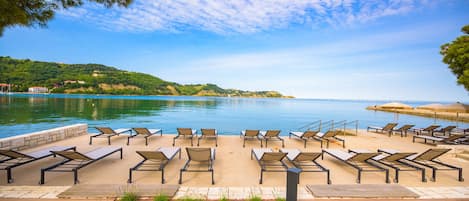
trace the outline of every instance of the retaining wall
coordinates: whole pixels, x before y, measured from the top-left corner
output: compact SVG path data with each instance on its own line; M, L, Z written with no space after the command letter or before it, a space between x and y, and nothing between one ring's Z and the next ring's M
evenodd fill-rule
M70 138L87 134L88 124L75 124L73 125L67 126L46 130L21 135L5 138L0 139L0 149L6 149L21 150L35 147L41 145L50 143Z

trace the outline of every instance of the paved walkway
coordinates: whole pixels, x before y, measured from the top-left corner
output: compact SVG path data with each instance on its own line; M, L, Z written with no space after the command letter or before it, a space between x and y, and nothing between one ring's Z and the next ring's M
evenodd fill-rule
M285 196L285 187L186 187L182 186L179 189L174 198L176 199L185 197L198 198L213 200L218 200L224 197L233 200L240 200L256 196L266 199L271 199L280 198ZM0 199L10 198L33 199L52 199L57 198L57 195L71 187L69 186L0 186ZM420 196L420 199L459 199L464 198L469 199L469 187L406 187L410 190L416 193ZM298 197L301 200L310 200L314 198L311 193L307 191L305 187L300 187Z

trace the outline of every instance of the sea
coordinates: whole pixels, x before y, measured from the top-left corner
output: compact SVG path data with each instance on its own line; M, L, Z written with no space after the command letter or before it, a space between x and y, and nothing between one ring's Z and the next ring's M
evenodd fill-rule
M114 128L130 128L135 127L158 128L162 129L164 134L175 134L177 128L191 128L195 129L208 128L215 128L220 135L238 135L243 129L256 129L260 130L275 129L281 130L281 135L286 135L292 131L318 128L320 121L322 129L338 128L355 129L365 129L369 126L383 126L387 123L394 122L401 124L413 124L417 127L425 127L432 124L438 124L443 126L455 125L461 128L469 128L469 124L439 119L392 113L366 110L367 106L383 104L390 101L355 100L313 99L247 98L223 97L162 96L89 95L67 94L0 94L0 138L24 134L79 123L88 123L90 133L97 132L93 127L102 126ZM402 101L403 103L415 106L432 103L424 101Z

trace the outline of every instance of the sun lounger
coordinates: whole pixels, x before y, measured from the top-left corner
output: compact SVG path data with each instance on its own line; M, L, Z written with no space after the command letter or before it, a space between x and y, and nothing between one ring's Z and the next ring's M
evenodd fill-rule
M214 138L215 140L215 144L217 148L218 144L217 142L218 134L216 129L215 129L201 129L201 135L198 139L197 147L198 146L200 145L200 140L203 138Z
M468 135L453 135L448 137L442 136L443 137L438 137L422 135L416 135L414 136L413 137L413 141L415 144L416 139L424 139L424 143L427 143L427 141L432 141L433 143L437 143L439 142L447 144L460 144L459 141L464 138L468 137Z
M395 123L389 123L383 127L373 126L368 126L367 128L367 132L369 132L369 130L375 130L375 132L376 132L380 131L379 132L383 133L385 132L389 134L389 138L391 136L392 132L392 130L399 124Z
M298 149L281 149L280 151L287 154L286 158L297 168L301 169L301 172L325 172L327 176L327 183L331 185L330 175L330 171L321 165L316 161L322 154L321 152L302 152Z
M215 159L215 149L213 148L192 148L186 147L186 151L188 155L188 160L180 171L179 185L180 184L182 184L182 173L185 172L211 172L212 184L212 185L215 184L214 180L214 176L213 163ZM196 166L201 166L206 168L199 169L195 169ZM189 167L193 167L190 170Z
M171 145L175 146L175 140L182 136L184 138L190 138L191 142L191 146L193 146L193 138L198 136L196 135L197 131L197 130L189 128L177 128L178 135L177 136L173 138L173 144Z
M280 138L279 134L280 134L281 131L279 130L269 130L265 131L260 131L260 135L259 135L261 140L261 144L262 144L262 140L265 140L265 147L267 147L267 142L271 140L275 140L283 142L282 143L282 147L284 147L284 139Z
M136 153L143 157L143 160L129 170L129 176L128 183L132 183L132 171L161 171L161 182L163 185L165 181L164 176L164 169L167 164L179 153L179 160L181 157L181 148L177 147L161 147L154 151L136 151Z
M309 130L304 132L293 131L289 133L289 137L290 139L292 135L304 141L304 148L306 148L306 144L308 140L315 140L313 137L321 131L317 131Z
M148 143L148 138L157 134L158 133L160 133L160 136L162 136L162 129L156 129L138 128L132 128L135 132L135 134L133 136L132 134L128 136L127 143L128 146L129 144L130 137L131 138L141 135L142 136L144 136L145 140L145 144L147 147Z
M451 137L451 132L457 127L455 126L447 126L438 130L434 130L434 134L438 133L442 133L443 136L445 136L447 132L449 137L450 135Z
M361 182L361 173L364 172L385 172L385 177L386 183L389 183L389 173L388 169L383 168L369 161L374 157L380 154L378 153L349 153L341 150L335 149L323 149L323 153L326 153L341 161L358 170L357 180L357 184Z
M54 165L41 169L41 173L40 184L45 184L45 172L74 172L74 184L77 184L79 182L78 177L78 170L87 166L108 156L116 152L120 152L120 159L122 160L122 147L102 147L85 153L81 153L76 151L51 151L55 154L65 158L63 161Z
M286 164L282 161L288 153L277 152L273 152L271 148L261 148L259 149L252 149L251 154L251 159L252 161L254 155L261 168L260 179L259 183L262 184L263 180L263 172L286 172L288 168Z
M262 141L259 136L260 132L259 130L243 130L242 132L241 130L240 137L244 138L243 139L243 147L245 147L245 143L246 139L258 139L261 143L261 147L263 146L262 143Z
M40 150L28 153L24 153L16 151L9 149L0 149L0 170L6 170L7 174L7 183L13 183L12 173L12 169L16 167L20 166L51 156L55 155L50 151L57 151L74 150L77 148L74 146L51 146L53 147L48 147Z
M331 140L334 140L342 142L343 148L345 148L345 140L338 137L336 136L338 135L340 131L336 130L330 130L325 133L320 133L322 132L317 133L314 137L314 139L321 142L321 149L323 146L323 142L326 141L327 145L326 147L328 148Z
M372 158L371 159L383 165L391 168L395 170L395 177L394 182L399 183L399 172L402 171L420 171L421 173L421 180L422 182L426 182L425 175L425 169L423 168L418 167L414 165L402 162L400 161L411 155L417 154L415 153L409 152L405 152L389 154L380 152L380 154ZM369 150L363 149L350 149L349 152L356 153L373 153L375 152Z
M413 132L417 134L417 135L421 135L425 132L430 135L433 136L434 130L440 127L440 125L431 125L425 128L417 128L413 129Z
M397 129L391 131L396 132L400 132L401 136L401 137L405 137L403 136L407 137L407 133L411 128L415 126L416 125L409 124L407 124Z
M90 136L90 140L89 142L90 146L92 143L92 139L95 138L107 138L108 140L108 145L111 145L110 137L117 136L124 133L129 132L130 136L132 134L132 130L127 128L118 129L114 130L108 127L94 127L101 133Z
M439 170L457 170L458 172L458 179L460 182L464 181L462 174L462 168L456 167L452 165L447 164L437 160L437 158L446 153L450 151L452 149L435 148L433 149L429 149L426 151L420 154L415 154L405 158L406 159L401 161L411 164L413 163L432 169L432 176L431 181L436 181L436 171ZM400 151L399 150L389 149L380 149L377 151L390 154L399 153Z

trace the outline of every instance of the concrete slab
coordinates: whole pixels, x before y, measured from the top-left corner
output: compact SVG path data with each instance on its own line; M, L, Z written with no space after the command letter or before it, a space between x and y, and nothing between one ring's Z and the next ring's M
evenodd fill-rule
M126 192L131 192L135 193L140 197L152 197L159 194L163 194L172 197L175 195L179 187L178 185L162 185L158 184L152 185L131 185L109 184L101 184L97 185L91 184L76 185L59 194L57 198L68 199L110 199L122 196Z
M312 193L315 198L418 198L419 195L404 187L400 185L394 184L357 184L353 185L307 185L308 190Z

